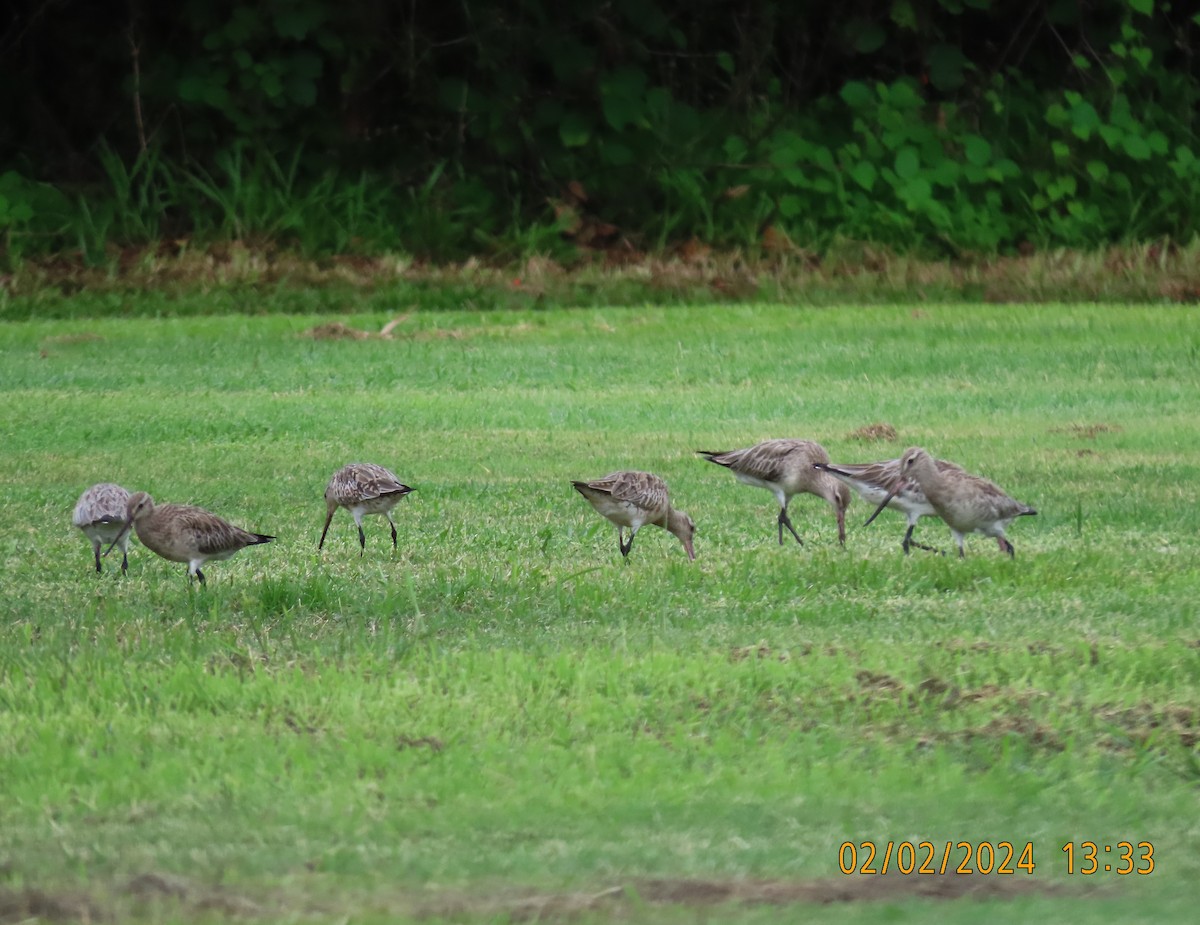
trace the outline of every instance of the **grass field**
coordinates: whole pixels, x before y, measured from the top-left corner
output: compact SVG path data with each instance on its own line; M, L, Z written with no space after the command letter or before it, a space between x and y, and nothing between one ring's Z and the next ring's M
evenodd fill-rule
M0 920L304 920L777 922L819 902L822 921L1192 921L1200 857L1200 504L1200 323L1189 308L1011 305L811 309L778 306L412 313L386 338L319 340L303 333L328 317L282 316L5 323L0 329L0 477L5 525L0 551ZM914 443L990 478L1041 513L1013 524L1014 561L981 536L969 539L967 559L900 553L903 519L852 503L845 550L824 501L799 495L790 513L806 544L777 545L774 500L693 454L781 436L812 437L843 462L889 458ZM206 508L279 540L206 567L207 588L188 587L184 569L133 545L127 578L110 556L100 577L69 514L80 491L101 479ZM625 466L659 472L697 525L695 564L667 532L646 527L623 562L615 533L569 485ZM885 844L928 841L942 854L946 842L1033 844L1033 874L843 876L837 856L843 842ZM384 520L368 517L365 556L345 511L318 553L325 481L353 460L381 462L418 490L397 509L401 547L393 552ZM1118 842L1152 843L1154 873L1121 876ZM916 539L951 549L947 528L924 519ZM894 427L894 441L854 435L876 422ZM1100 844L1096 874L1082 875L1086 841ZM377 332L388 314L338 319ZM1062 847L1076 844L1074 875Z

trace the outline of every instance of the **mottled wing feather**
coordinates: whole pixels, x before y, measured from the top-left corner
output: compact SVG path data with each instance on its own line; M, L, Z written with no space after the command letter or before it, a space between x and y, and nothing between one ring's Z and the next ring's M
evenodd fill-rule
M121 486L111 483L100 483L90 487L81 495L73 512L73 524L80 528L93 524L116 524L124 521L127 513L127 504L130 493Z
M640 508L650 511L665 509L669 504L668 488L665 482L657 476L642 472L622 472L614 474L612 486L610 490L614 499L632 504Z
M842 476L851 480L865 483L881 489L886 493L891 491L899 485L901 481L899 458L872 463L862 464L823 464L826 471L835 476Z
M666 483L659 477L649 473L633 471L618 471L597 479L574 483L577 489L586 489L610 496L613 500L630 504L648 511L665 510L669 505L669 497Z
M852 480L863 482L881 489L885 494L901 488L905 481L900 468L900 458L862 464L825 464L824 468L836 477L840 475ZM934 460L941 473L953 471L963 472L962 467L944 460ZM908 490L923 503L925 496L914 480L908 480Z
M977 493L978 503L982 513L986 513L992 520L1010 520L1030 510L1027 506L1010 497L994 483L984 478L977 476L970 476L970 481Z
M829 463L828 455L820 445L812 441L793 439L777 439L763 442L752 447L720 454L713 457L714 461L759 480L773 482L781 481L787 477L789 458L796 454L803 454L808 457L808 466L818 462Z
M327 489L327 494L331 495L336 502L344 506L375 499L386 495L410 491L409 487L405 485L389 470L379 465L366 463L352 463L337 472L332 478Z
M175 535L189 535L194 539L195 549L203 555L211 555L257 543L257 536L231 524L214 514L202 508L184 505L160 505L156 511L161 522Z

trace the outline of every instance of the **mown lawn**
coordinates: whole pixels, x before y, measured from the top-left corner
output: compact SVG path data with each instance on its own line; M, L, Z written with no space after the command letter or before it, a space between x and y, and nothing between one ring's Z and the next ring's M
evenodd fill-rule
M332 317L278 316L5 323L0 329L0 484L6 529L0 539L0 918L200 920L238 914L265 920L520 920L776 922L816 902L825 921L1192 921L1200 859L1200 625L1200 323L1188 308L1009 305L809 309L783 306L409 313L388 339L317 340L302 333ZM899 550L905 522L890 512L863 529L870 508L856 498L844 550L825 502L800 495L790 511L806 545L777 545L774 500L693 454L786 435L820 440L836 462L892 458L914 443L987 476L1041 513L1012 525L1015 561L975 536L964 560ZM207 566L207 588L188 587L184 569L134 545L125 579L110 556L100 577L69 514L80 491L101 479L206 508L279 541ZM647 527L622 562L615 533L569 485L625 466L659 472L698 525L695 564L668 533ZM1035 871L959 877L841 875L841 844L1032 842ZM368 517L366 555L344 511L317 552L328 475L356 459L386 464L417 491L397 509L401 547L393 552L384 520ZM1121 841L1153 844L1154 873L1117 875ZM1064 843L1101 845L1096 875L1068 874ZM946 527L924 519L916 538L951 550ZM379 331L387 314L337 318L355 329ZM878 422L895 428L895 440L855 434Z

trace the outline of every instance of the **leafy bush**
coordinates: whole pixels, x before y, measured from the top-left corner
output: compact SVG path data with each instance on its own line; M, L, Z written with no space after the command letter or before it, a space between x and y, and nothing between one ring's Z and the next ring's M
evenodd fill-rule
M0 93L0 165L10 169L0 190L0 228L8 255L73 246L100 255L108 245L171 239L259 238L314 253L396 248L430 256L554 249L581 240L572 229L585 219L645 248L694 237L719 245L759 246L767 235L817 249L844 238L949 253L1196 236L1200 167L1194 121L1200 99L1200 16L1149 0L1003 5L986 0L848 0L835 12L782 2L698 7L684 0L597 0L567 5L541 0L485 0L467 5L334 4L324 0L190 2L170 8L73 0L71 28L54 28L37 15L0 58L0 86L36 88L28 94ZM94 66L85 75L73 64L85 53Z

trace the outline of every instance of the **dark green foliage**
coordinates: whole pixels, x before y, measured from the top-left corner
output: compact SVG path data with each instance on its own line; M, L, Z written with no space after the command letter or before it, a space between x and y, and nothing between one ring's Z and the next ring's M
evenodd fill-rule
M683 0L592 0L574 4L513 0L434 4L313 0L143 2L17 0L12 22L0 25L0 230L9 256L77 246L96 259L108 244L144 244L164 237L262 239L311 252L399 249L439 258L474 251L546 250L579 241L581 216L646 247L694 236L716 244L758 246L767 227L808 248L847 238L942 252L1005 250L1024 244L1086 246L1118 240L1195 236L1200 167L1194 128L1200 17L1177 3L1130 0L1001 4L985 0L850 0L835 7L770 1L697 5Z

